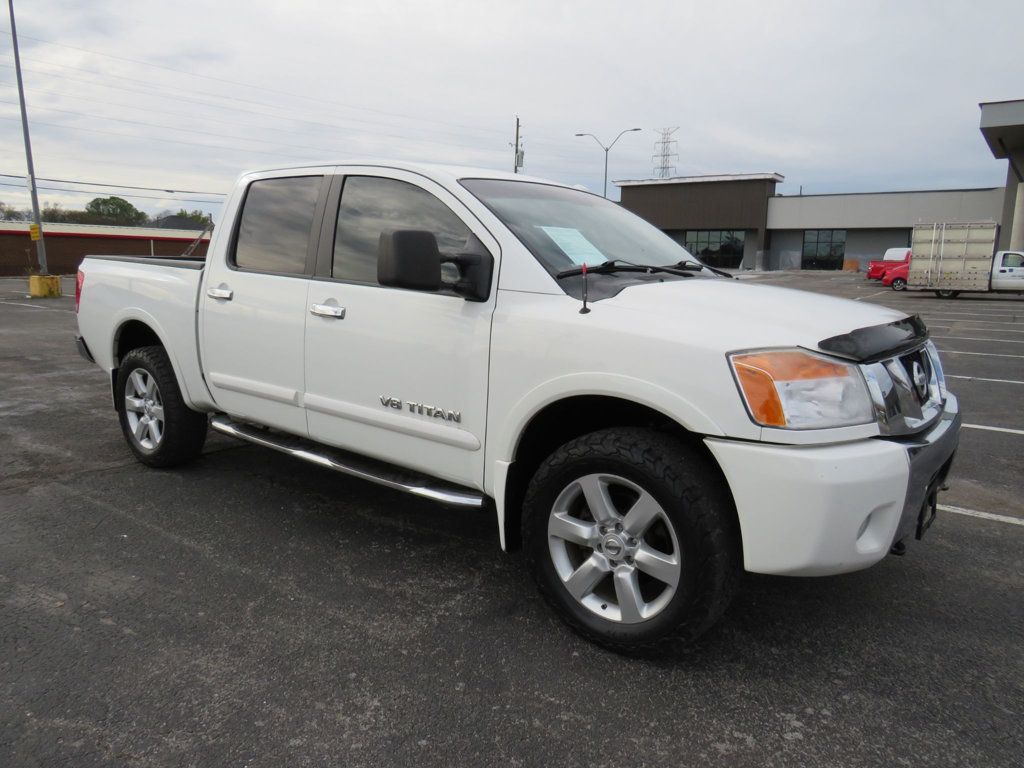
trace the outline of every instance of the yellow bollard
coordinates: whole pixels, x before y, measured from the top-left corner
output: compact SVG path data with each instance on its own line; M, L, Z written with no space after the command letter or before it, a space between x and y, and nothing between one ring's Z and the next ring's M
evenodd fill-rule
M29 276L29 293L31 297L36 298L58 297L62 296L60 277L59 275L45 275L33 274Z

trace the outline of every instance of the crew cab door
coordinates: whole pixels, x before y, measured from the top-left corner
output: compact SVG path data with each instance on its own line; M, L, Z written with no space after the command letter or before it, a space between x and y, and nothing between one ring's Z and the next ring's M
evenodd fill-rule
M468 301L449 290L434 293L383 287L376 282L378 245L382 231L404 229L427 230L434 233L443 256L464 251L472 234L498 259L498 243L461 202L441 186L415 173L371 168L349 169L335 180L325 213L315 279L310 282L306 331L306 409L311 438L466 485L482 487L490 328L496 293L493 283L486 302Z
M1024 291L1024 252L1016 251L1000 251L994 258L991 287L995 291Z
M235 224L225 245L208 258L206 280L199 297L202 363L209 389L218 406L228 414L303 436L307 434L306 416L301 404L304 387L304 338L308 284L315 263L316 245L329 186L330 173L309 171L282 173L260 173L250 179L234 209L225 211L226 221Z

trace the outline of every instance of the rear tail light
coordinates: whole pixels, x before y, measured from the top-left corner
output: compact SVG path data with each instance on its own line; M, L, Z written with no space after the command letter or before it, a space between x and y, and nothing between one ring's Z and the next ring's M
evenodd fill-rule
M75 312L78 313L85 279L85 274L81 269L77 272L75 292Z

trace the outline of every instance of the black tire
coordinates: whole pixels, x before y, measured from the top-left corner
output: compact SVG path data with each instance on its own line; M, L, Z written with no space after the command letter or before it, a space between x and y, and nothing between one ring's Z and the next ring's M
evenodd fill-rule
M960 291L954 290L936 290L935 295L940 298L953 299L959 295Z
M727 609L737 589L742 571L739 535L734 506L718 468L708 457L670 436L643 428L614 428L587 434L562 446L542 463L529 485L524 502L523 529L525 555L529 569L542 595L564 622L586 639L620 653L645 656L658 655L690 643L710 628ZM627 479L654 497L674 530L673 537L681 558L678 586L656 614L632 624L606 618L571 595L556 567L551 547L562 543L549 536L548 525L556 505L575 481L597 472ZM599 546L592 551L580 546L581 557L598 555ZM591 593L601 602L598 590L609 588L604 582Z
M906 290L907 283L905 279L901 278L896 278L892 281L891 286L894 291L902 291Z
M160 346L148 346L135 349L126 354L118 370L116 388L116 402L119 420L125 439L136 458L142 463L152 467L171 467L187 462L201 453L207 434L208 420L206 415L188 408L184 402L171 364L164 348ZM163 420L159 440L154 441L152 434L145 436L145 442L137 438L130 424L131 419L126 399L130 376L139 369L155 380L157 397L162 407Z

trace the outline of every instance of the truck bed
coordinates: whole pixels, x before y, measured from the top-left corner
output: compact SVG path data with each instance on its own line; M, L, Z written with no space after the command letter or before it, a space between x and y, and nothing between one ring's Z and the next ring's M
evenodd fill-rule
M118 338L135 320L155 332L166 349L188 403L203 402L208 396L200 371L196 318L196 309L205 261L201 258L106 255L88 255L79 268L84 275L78 318L80 333L96 361L104 370L112 371L118 366L117 353Z

